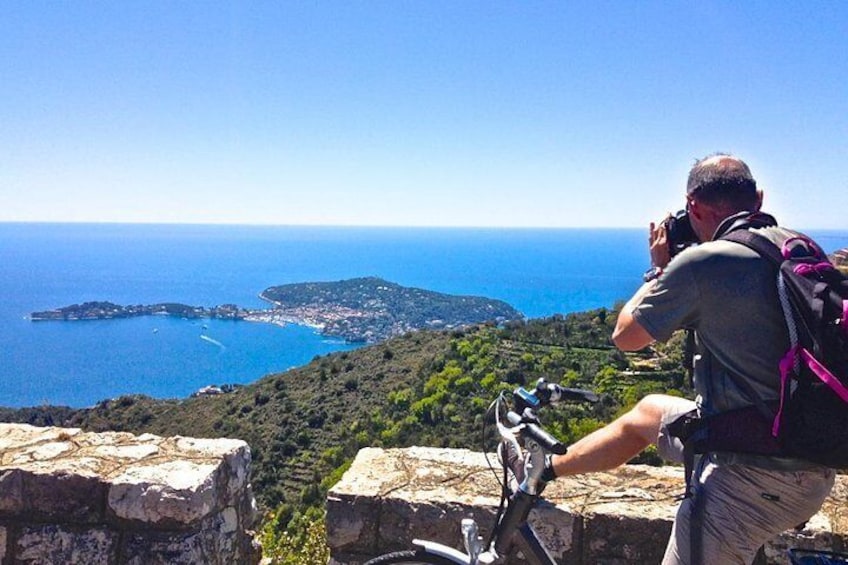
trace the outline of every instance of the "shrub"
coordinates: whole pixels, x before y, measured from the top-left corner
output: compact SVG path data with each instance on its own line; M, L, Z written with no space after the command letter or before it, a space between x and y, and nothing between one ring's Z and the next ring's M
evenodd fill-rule
M263 549L263 556L273 565L298 565L327 563L330 557L325 536L325 518L323 510L316 508L309 508L302 514L298 513L291 517L291 508L285 504L262 525L260 536Z

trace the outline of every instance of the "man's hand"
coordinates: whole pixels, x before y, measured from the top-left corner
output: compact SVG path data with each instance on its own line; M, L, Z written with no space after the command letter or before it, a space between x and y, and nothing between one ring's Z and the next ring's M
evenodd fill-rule
M666 219L657 224L653 222L650 223L649 230L649 247L652 266L664 269L670 261L671 257L667 235L666 222L670 215Z

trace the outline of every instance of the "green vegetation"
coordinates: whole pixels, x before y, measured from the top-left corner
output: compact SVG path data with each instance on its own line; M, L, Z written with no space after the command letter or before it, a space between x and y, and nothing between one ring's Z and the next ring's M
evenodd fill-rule
M510 322L501 327L486 324L463 330L413 332L369 347L315 358L309 365L269 376L226 395L163 401L140 396L125 396L82 410L48 407L0 411L0 420L73 426L96 431L111 430L205 437L235 437L247 441L253 454L252 484L266 517L262 531L269 553L277 563L319 562L323 545L315 542L323 527L322 507L326 492L341 476L358 450L364 446L394 447L420 445L481 449L480 432L489 402L500 391L523 385L532 386L538 378L603 392L602 401L592 406L558 406L547 410L543 420L553 433L565 441L574 441L622 412L646 394L665 391L689 396L680 340L633 354L620 353L609 341L617 312L601 309L584 313L536 320ZM639 461L651 462L651 454L646 454Z
M180 303L162 303L150 305L142 305L122 306L109 302L96 301L72 305L48 311L34 312L29 316L32 321L64 321L97 320L155 315L163 315L193 319L201 318L242 319L249 315L248 311L231 304L220 305L209 308L185 305Z
M275 512L271 513L265 521L260 532L260 538L263 550L263 557L268 558L276 565L324 564L328 562L330 555L325 539L325 525L323 512L317 507L311 507L292 519L288 506L282 505Z
M842 249L835 252L829 256L830 259L836 267L844 273L848 275L848 248Z

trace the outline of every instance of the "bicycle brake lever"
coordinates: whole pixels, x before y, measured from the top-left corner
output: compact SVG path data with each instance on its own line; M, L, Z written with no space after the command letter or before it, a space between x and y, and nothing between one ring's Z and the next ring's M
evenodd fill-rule
M520 422L513 422L510 416L511 412L507 414L507 418L513 426L507 426L502 423L498 411L495 411L495 423L502 440L509 442L512 446L517 454L523 457L523 450L518 440L514 430L522 428L519 427L524 425Z
M525 408L522 414L522 423L531 423L535 424L540 425L540 421L534 410L530 408Z

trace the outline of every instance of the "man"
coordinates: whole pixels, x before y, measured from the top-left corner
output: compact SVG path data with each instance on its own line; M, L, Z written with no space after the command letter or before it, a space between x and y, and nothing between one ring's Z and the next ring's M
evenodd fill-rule
M647 281L621 310L612 339L624 351L640 350L657 340L666 341L676 329L695 330L697 353L694 359L694 384L698 396L696 402L664 395L648 395L624 416L575 443L565 455L552 457L548 477L603 471L625 463L653 442L663 457L677 461L683 460L682 442L669 434L668 425L695 408L707 416L779 399L779 360L788 348L788 335L777 294L773 266L753 251L735 242L716 240L729 229L747 221L760 209L762 197L747 165L733 155L715 154L698 161L689 173L686 197L687 213L699 245L687 248L671 259L666 222L651 224L649 242L654 270ZM716 452L704 455L692 476L692 491L679 508L663 564L749 564L760 546L777 534L802 523L816 513L833 485L834 471L804 461L743 453ZM776 226L771 217L761 213L759 222L744 225L779 243L791 233Z

